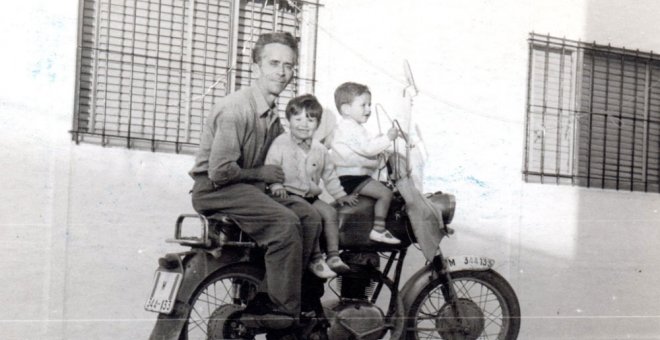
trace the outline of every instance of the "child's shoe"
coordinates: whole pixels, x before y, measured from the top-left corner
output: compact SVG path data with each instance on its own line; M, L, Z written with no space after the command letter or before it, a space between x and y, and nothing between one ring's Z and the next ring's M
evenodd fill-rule
M344 273L350 271L350 267L342 261L340 257L338 256L330 256L326 261L331 270L337 273Z
M332 271L326 262L321 258L314 260L309 264L309 268L312 272L314 274L320 278L326 279L336 277L336 272Z
M372 229L369 235L369 239L373 241L378 242L395 245L396 244L400 244L401 242L398 238L394 237L388 230L378 231L376 229Z

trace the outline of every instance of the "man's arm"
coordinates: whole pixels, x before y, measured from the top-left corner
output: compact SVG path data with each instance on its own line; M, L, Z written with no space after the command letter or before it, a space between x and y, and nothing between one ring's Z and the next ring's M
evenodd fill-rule
M270 165L254 168L245 169L239 166L238 161L242 155L242 136L238 134L245 129L245 122L234 112L221 112L216 117L213 123L215 132L209 158L209 178L217 185L222 186L233 183L240 182L260 182L271 183L283 181L284 177L282 170L278 167Z
M283 149L279 142L281 139L276 139L271 145L269 149L266 157L264 162L266 166L271 165L277 166L281 168L283 165ZM271 193L280 192L280 198L282 195L282 190L285 190L283 184L283 179L282 181L271 183L270 187Z
M343 131L337 131L337 137L334 142L338 144L343 144L346 148L359 155L368 158L374 158L391 146L391 140L385 135L381 135L374 137L369 137L366 129L350 125L342 126Z

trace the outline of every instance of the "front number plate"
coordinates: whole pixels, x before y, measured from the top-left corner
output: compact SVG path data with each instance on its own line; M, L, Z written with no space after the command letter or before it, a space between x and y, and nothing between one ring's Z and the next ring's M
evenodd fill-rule
M487 257L481 256L462 255L460 256L450 256L445 258L445 265L448 271L451 272L462 270L487 270L493 267L495 261Z
M145 303L145 310L167 314L171 313L173 309L178 290L180 286L182 277L181 273L161 271L157 270L155 274L154 281L150 296Z

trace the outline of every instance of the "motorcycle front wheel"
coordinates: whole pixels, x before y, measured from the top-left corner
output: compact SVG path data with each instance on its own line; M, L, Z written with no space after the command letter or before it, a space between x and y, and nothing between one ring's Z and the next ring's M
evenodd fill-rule
M253 338L250 334L242 333L245 329L240 327L240 323L233 320L254 296L263 277L263 271L255 266L245 265L236 265L223 268L207 277L194 292L189 302L191 309L185 326L180 339L185 340L230 339L249 339Z
M458 299L454 305L445 300L443 292L444 288L441 278L437 278L429 282L415 298L408 312L407 339L414 339L418 340L427 339L464 340L487 339L510 340L516 339L520 328L520 306L514 291L504 278L492 270L484 271L466 271L451 272L452 283Z

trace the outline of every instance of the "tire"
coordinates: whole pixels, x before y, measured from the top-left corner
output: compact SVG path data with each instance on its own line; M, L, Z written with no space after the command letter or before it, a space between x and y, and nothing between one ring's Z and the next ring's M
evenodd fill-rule
M497 273L491 270L485 271L466 271L451 272L452 281L458 300L458 309L465 318L462 328L465 332L457 332L453 309L450 304L446 303L442 293L442 282L438 277L427 284L415 298L408 312L407 339L443 339L447 340L462 339L488 339L513 340L517 338L520 327L520 306L514 291L506 280Z
M258 287L264 276L263 270L254 266L242 264L222 268L212 274L199 285L188 302L191 309L181 336L181 340L234 339L249 339L253 336L230 335L225 320L230 319L232 314L242 310L257 291Z

